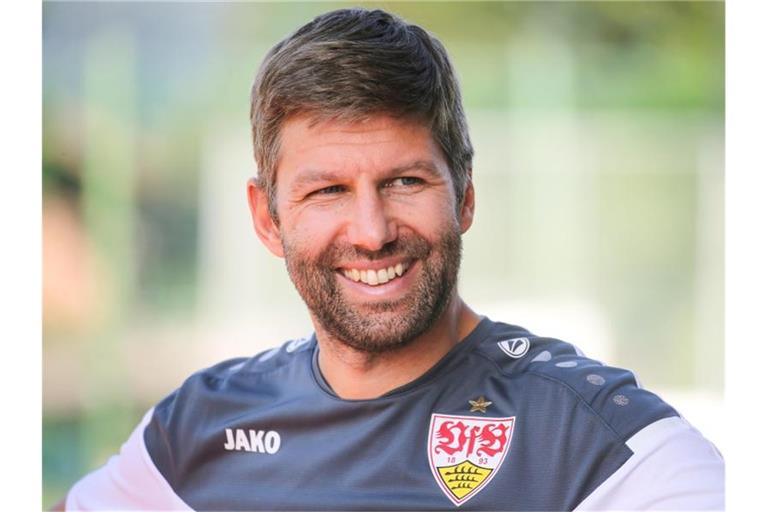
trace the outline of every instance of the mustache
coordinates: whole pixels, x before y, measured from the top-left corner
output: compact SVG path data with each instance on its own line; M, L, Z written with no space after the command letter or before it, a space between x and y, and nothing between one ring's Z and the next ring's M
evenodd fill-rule
M341 261L358 260L366 260L373 261L389 257L396 256L411 259L424 259L430 254L431 250L430 244L423 238L416 235L411 234L409 235L402 235L392 241L387 243L380 249L375 251L371 251L350 245L335 244L327 248L321 255L319 259L319 263L325 266L334 266L334 263Z

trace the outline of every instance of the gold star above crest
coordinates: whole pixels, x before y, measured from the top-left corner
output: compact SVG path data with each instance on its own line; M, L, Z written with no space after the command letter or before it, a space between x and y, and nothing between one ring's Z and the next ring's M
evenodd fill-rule
M475 400L469 400L469 404L471 405L470 412L478 412L487 413L486 408L494 402L486 401L485 397L482 395Z

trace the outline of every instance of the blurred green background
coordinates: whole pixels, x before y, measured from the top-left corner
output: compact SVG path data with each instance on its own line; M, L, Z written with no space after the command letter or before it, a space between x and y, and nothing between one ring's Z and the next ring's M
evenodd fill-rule
M459 73L475 151L474 176L478 202L475 224L466 237L460 291L479 313L575 343L592 357L634 370L644 385L664 396L722 448L723 294L724 3L714 2L410 2L377 4L429 29L444 42ZM43 4L43 235L44 259L43 507L52 506L78 478L113 455L146 410L178 386L189 373L225 358L251 354L312 331L303 307L280 262L261 247L252 231L244 193L247 178L255 174L249 139L249 87L267 48L315 15L348 3L56 3Z

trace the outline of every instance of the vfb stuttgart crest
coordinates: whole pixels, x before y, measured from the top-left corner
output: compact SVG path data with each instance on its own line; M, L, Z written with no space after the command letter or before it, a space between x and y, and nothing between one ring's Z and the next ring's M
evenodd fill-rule
M428 447L430 466L437 483L446 495L458 507L477 494L492 480L508 452L514 428L515 417L499 418L489 418L434 414L431 420Z

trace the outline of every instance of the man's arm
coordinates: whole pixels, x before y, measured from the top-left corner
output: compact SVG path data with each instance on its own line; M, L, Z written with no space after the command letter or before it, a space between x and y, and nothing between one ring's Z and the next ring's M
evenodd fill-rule
M684 419L679 417L670 417L652 423L628 440L627 444L634 454L623 466L580 503L576 510L724 510L724 461L715 447Z

